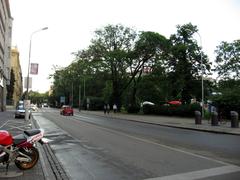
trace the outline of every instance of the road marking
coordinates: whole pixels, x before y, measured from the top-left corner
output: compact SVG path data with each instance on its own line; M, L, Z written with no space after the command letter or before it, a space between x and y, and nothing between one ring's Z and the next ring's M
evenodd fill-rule
M197 171L194 171L186 173L182 173L168 176L152 178L148 179L144 179L147 180L192 180L199 179L216 176L226 174L240 171L240 167L232 165L228 165L230 166L225 166L214 168Z
M4 127L10 120L8 120L1 126L0 127L0 128Z
M87 119L91 120L93 119L85 116L78 115L74 115L77 117Z
M23 131L27 129L30 129L32 127L28 126L15 126L9 125L9 126L8 130L17 129Z
M227 166L232 164L228 163L219 160L213 159L209 157L207 157L200 155L196 154L183 150L171 147L171 146L166 145L162 144L146 139L137 137L120 132L115 130L99 126L90 122L83 121L75 119L72 119L75 121L79 123L84 123L89 126L93 126L98 128L104 130L117 134L133 139L147 143L152 144L163 147L163 148L170 149L170 150L182 153L196 157L203 159L208 160L219 163ZM91 118L88 118L84 117L84 118L89 119Z

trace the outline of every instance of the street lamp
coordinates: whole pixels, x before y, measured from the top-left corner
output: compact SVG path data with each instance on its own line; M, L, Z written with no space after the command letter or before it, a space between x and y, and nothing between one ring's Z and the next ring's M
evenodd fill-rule
M201 65L201 94L202 98L201 102L202 100L201 106L202 104L202 118L204 118L204 89L203 74L203 55L201 50L200 53L200 57L201 63L200 61ZM199 37L200 41L200 45L202 48L202 39L200 34L196 31L196 32ZM186 29L187 31L192 32L190 29Z
M202 118L204 118L204 89L203 74L203 56L202 51L200 51L201 65L201 85L202 99ZM196 32L198 35L200 39L200 45L202 48L202 40L201 35L197 32Z
M31 50L32 38L34 34L41 31L49 29L47 28L49 27L46 27L42 28L33 32L32 33L30 37L29 52L29 57L28 66L27 81L27 85L26 89L27 87L26 93L25 100L28 100L29 82L29 74L30 68L31 54ZM25 109L25 120L28 120L29 119L28 115L29 117L28 110L28 106L26 106Z

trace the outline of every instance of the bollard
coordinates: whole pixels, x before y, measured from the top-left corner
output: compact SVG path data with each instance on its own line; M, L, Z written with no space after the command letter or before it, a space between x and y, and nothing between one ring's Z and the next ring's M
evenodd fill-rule
M201 120L202 122L201 112L199 111L195 111L195 124L201 124L202 123Z
M211 118L211 125L214 126L218 126L218 113L214 111L213 113L212 111Z
M230 111L231 121L231 127L234 128L239 128L239 126L238 113L235 111Z

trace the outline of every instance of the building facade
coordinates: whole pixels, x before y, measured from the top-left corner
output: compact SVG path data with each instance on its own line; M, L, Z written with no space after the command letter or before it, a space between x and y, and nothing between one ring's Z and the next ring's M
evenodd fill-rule
M11 53L11 68L13 71L15 83L14 81L14 87L12 101L13 99L13 105L16 106L20 99L21 99L23 91L23 85L22 72L20 62L19 56L19 52L17 48L15 47L16 48L12 48Z
M10 8L9 4L9 0L0 0L0 111L4 111L6 108L7 85L10 83L10 78L11 66L10 62L11 54L11 46L12 26L12 22L13 20L11 16Z

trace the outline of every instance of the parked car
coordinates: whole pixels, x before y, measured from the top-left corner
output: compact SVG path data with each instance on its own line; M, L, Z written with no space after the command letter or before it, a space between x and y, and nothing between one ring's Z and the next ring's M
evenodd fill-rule
M73 108L71 106L67 105L63 105L60 110L60 114L63 115L69 115L73 116L74 112L73 113Z
M15 118L25 118L25 111L26 111L23 105L19 105L19 107L18 105L15 111ZM29 120L31 117L31 112L29 109Z

